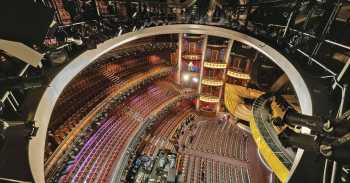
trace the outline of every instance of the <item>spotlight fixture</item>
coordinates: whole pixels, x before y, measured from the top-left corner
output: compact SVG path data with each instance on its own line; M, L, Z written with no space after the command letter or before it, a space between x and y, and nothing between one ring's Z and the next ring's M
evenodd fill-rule
M73 43L79 46L81 46L83 43L84 42L80 39L76 39L72 37L68 37L70 38L66 38L66 42L71 43Z
M193 77L192 80L194 83L198 83L199 79L197 77Z
M183 77L184 82L185 81L189 81L190 77L188 74L184 74Z

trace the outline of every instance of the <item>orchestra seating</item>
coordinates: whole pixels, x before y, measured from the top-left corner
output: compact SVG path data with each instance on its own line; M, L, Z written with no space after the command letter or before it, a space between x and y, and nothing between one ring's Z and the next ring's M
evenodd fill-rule
M203 157L189 155L184 155L184 163L185 165L183 170L183 174L185 175L184 179L184 183L200 182L211 183L223 182L228 183L250 183L250 177L248 168L243 166L236 165Z
M143 89L138 91L108 113L107 120L101 120L101 127L90 137L76 156L73 156L71 160L67 161L53 179L48 182L105 182L109 180L113 169L117 164L118 160L122 157L132 136L143 123L148 116L164 102L180 94L179 93L166 85L161 85L156 82Z
M192 115L193 117L192 110L192 106L190 102L186 101L182 101L182 103L175 107L166 117L166 118L159 122L158 124L153 127L156 130L153 130L147 138L147 145L144 147L143 152L144 155L153 156L157 154L156 150L160 148L164 149L168 149L174 152L175 151L174 144L174 140L176 143L177 139L175 137L175 133L186 120L190 118L193 120Z
M228 122L220 121L214 121L210 122L202 123L198 126L197 130L193 136L193 142L189 144L189 148L193 150L209 153L225 157L236 159L242 161L247 161L248 134L234 125Z

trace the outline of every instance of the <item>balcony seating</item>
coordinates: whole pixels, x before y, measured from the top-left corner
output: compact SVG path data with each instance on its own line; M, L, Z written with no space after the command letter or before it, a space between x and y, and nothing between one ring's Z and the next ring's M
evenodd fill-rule
M207 60L209 62L220 63L224 63L225 56L225 52L227 47L226 45L220 46L208 44L208 48L206 52L205 60Z

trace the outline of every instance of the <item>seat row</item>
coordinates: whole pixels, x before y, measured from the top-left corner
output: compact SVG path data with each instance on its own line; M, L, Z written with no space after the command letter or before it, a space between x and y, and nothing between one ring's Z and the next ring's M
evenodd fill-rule
M138 67L143 67L149 64L144 60L130 60L128 61L112 63L108 63L104 65L90 69L81 74L75 79L72 82L62 93L59 100L57 101L59 105L60 104L65 102L80 95L81 91L91 91L90 89L100 82L115 82L119 80L119 75L123 73Z
M135 96L131 98L129 103L125 106L129 109L131 109L134 114L139 115L135 117L137 117L146 118L152 110L152 108L146 108L143 106L151 106L155 108L159 107L158 106L171 98L172 98L179 94L179 93L175 91L170 87L164 85L163 87L162 85L155 83L157 84L149 86L147 89L142 95Z
M105 178L109 171L110 171L115 160L121 156L122 149L125 148L127 141L132 132L137 128L138 124L137 122L125 116L115 120L111 117L112 125L107 128L98 131L100 135L92 137L92 142L96 141L90 145L88 142L88 146L81 151L77 156L77 160L71 168L70 166L69 173L65 177L64 182L92 182L98 178Z
M143 154L150 156L153 156L155 153L157 148L162 147L165 149L175 150L174 145L171 141L175 141L178 139L172 139L176 129L178 129L183 122L185 122L185 119L189 118L190 114L191 114L192 108L191 104L187 102L184 102L180 105L179 105L172 111L170 113L166 118L161 121L155 126L155 130L150 134L150 137L146 146L143 151Z
M227 122L221 122L209 122L199 125L197 132L193 137L193 142L189 144L191 149L203 152L210 153L226 157L232 158L243 161L247 161L247 151L248 135L243 131L237 127L237 126Z
M184 158L184 165L183 169L184 181L186 183L214 183L218 182L223 183L250 183L251 181L248 168L215 160L197 156L187 154Z

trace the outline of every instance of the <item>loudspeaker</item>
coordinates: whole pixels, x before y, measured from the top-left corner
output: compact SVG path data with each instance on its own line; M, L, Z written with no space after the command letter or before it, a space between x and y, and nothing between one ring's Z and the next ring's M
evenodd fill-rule
M40 3L36 3L32 0L0 0L0 39L3 39L11 41L15 41L23 43L31 47L34 44L42 44L49 27L53 20L54 12L52 9L46 7Z

